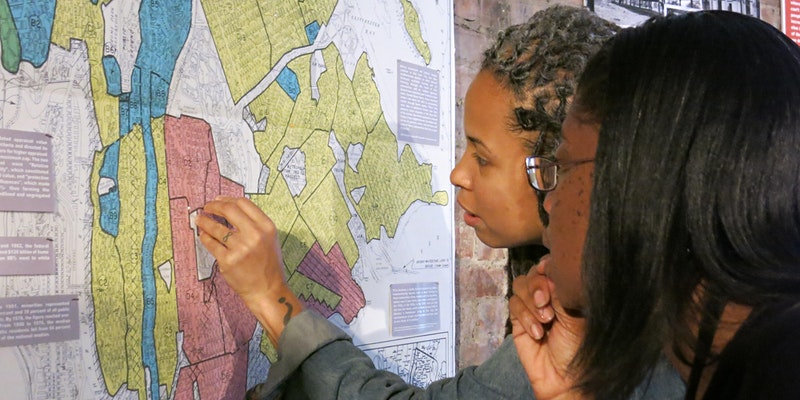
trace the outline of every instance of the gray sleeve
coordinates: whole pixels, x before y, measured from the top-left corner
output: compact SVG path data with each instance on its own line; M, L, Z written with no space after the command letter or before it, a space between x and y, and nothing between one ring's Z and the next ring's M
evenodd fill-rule
M533 395L525 373L519 361L513 341L509 336L498 351L482 365L465 368L457 372L455 376L434 382L428 388L424 389L410 385L397 375L375 368L370 357L347 341L336 341L316 352L303 363L292 387L302 388L305 398L323 400L354 399L419 399L500 400L533 399Z
M483 364L462 369L453 377L434 382L426 389L409 385L397 375L375 368L370 357L353 345L349 336L333 324L312 311L305 311L291 319L279 341L278 361L271 366L267 380L248 391L247 399L258 400L315 400L430 399L449 400L534 399L531 387L520 361L511 336L507 336L499 349ZM663 357L647 380L641 383L631 398L638 400L661 399L683 399L685 385L669 361Z
M278 341L278 360L270 366L269 373L266 381L257 385L248 391L246 399L251 400L265 400L280 399L289 378L297 371L300 366L312 353L335 341L350 341L350 337L344 332L314 312L308 310L304 310L289 321Z
M267 381L257 386L248 393L248 399L278 399L304 399L326 400L345 399L351 400L366 399L459 399L463 400L518 399L533 399L533 395L525 373L519 361L513 341L509 335L495 354L482 365L465 368L457 372L455 376L434 382L426 390L410 385L397 375L375 368L370 357L353 345L349 337L328 321L312 312L307 311L291 319L279 342L279 360L271 367Z
M509 399L513 400L534 399L533 392L525 371L520 362L512 336L508 335L498 349L484 363L459 370L453 378L445 379L432 383L427 390L437 393L447 394L447 396L436 398L457 399Z

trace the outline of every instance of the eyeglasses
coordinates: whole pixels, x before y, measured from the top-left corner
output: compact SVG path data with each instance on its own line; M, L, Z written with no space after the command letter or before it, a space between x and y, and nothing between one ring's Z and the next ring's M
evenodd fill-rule
M553 191L556 187L559 167L566 167L579 165L595 161L592 159L579 160L561 163L551 158L540 156L530 156L526 158L526 169L529 182L534 189L544 192Z

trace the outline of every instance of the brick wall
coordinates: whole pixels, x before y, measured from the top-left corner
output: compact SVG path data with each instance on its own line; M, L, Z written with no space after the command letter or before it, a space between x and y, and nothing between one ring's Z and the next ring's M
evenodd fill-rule
M506 291L506 278L504 270L507 255L505 250L492 249L485 246L477 239L472 229L463 223L463 211L456 206L455 224L456 246L456 327L458 336L456 346L457 368L480 364L492 354L502 341L508 311L505 299ZM544 0L454 0L456 97L456 148L457 160L461 155L465 146L462 121L463 115L463 99L471 79L478 71L482 57L482 51L492 43L500 30L507 26L523 22L535 12L553 4L583 5L583 0L548 1ZM761 18L780 29L780 0L766 0L761 2Z

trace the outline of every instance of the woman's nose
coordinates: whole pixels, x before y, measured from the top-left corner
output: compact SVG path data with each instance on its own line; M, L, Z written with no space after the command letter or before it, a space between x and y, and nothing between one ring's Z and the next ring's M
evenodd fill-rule
M466 163L465 159L468 158L463 156L458 162L451 172L450 177L450 182L455 186L461 188L465 188L469 189L470 183L469 175L467 171Z

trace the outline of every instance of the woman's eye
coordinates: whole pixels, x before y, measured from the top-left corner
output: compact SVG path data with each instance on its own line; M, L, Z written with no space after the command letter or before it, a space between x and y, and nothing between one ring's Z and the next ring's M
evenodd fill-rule
M488 160L487 160L483 158L478 154L477 153L473 153L472 155L473 157L477 162L479 166L484 166L488 164Z

